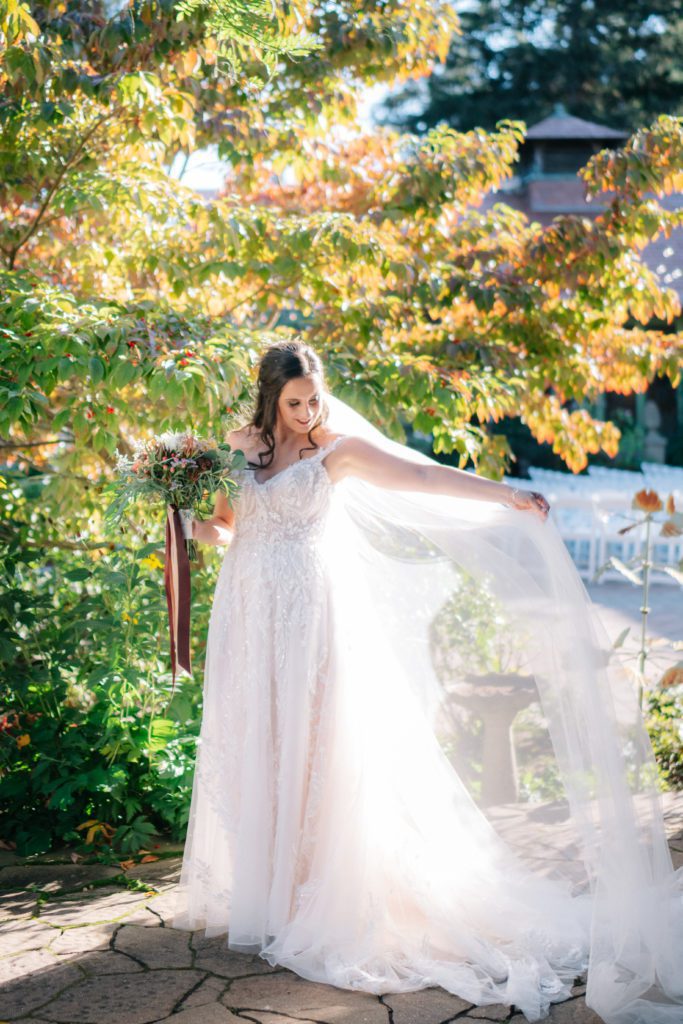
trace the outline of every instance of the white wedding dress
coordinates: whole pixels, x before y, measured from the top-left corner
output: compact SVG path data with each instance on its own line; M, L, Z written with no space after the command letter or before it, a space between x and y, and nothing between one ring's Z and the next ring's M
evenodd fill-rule
M456 770L458 751L445 753L434 718L434 679L427 683L424 617L433 618L432 593L382 572L387 599L407 612L393 623L394 633L381 620L383 604L368 584L370 545L364 548L349 524L349 507L335 497L346 484L332 485L325 459L344 436L259 484L251 470L239 470L240 493L235 503L235 533L222 562L211 613L205 671L203 715L188 834L173 926L226 935L227 948L255 953L310 980L376 993L409 991L437 985L476 1004L513 1003L532 1022L547 1015L551 1003L568 998L574 980L589 967L591 936L607 949L595 929L595 873L583 863L581 841L561 800L547 800L551 812L540 823L539 844L548 843L559 806L568 853L525 854L534 816L511 823L518 800L482 808ZM663 1016L605 1016L630 1022L679 1021L679 1007L666 1005ZM608 972L607 988L621 982L624 969ZM641 984L621 1004L640 1003ZM395 564L408 572L405 548Z

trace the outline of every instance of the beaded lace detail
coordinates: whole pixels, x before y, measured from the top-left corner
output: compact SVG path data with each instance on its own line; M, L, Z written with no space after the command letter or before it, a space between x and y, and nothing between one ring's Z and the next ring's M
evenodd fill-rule
M248 539L270 545L276 543L287 544L294 540L311 541L322 532L329 503L331 482L323 462L324 458L344 439L340 436L313 454L292 463L265 481L257 481L254 470L244 469L237 472L236 478L241 485L240 495L235 505L235 531L231 547L237 542Z
M478 816L462 786L455 798L444 772L444 755L410 697L392 651L378 643L374 607L358 585L356 557L323 458L343 440L343 436L259 484L251 470L240 470L234 534L218 576L209 623L202 720L190 818L174 927L204 929L206 936L228 934L228 948L259 953L271 963L286 966L313 980L369 991L411 991L424 986L425 979L482 1002L520 1001L533 1012L570 993L572 979L585 965L583 935L574 910L563 896L525 879L511 853L506 854L486 820ZM419 783L412 775L416 755Z
M242 801L250 791L258 804L258 824L264 859L261 897L252 897L249 926L242 938L246 946L257 939L246 934L260 919L264 935L275 927L266 899L271 882L283 873L292 875L287 890L293 903L299 903L315 884L309 877L310 846L321 801L321 768L325 755L321 720L332 712L326 707L324 684L330 651L330 613L328 580L322 540L334 487L322 460L344 439L341 435L315 453L286 467L266 481L257 481L252 470L238 470L240 490L234 505L235 529L217 580L209 626L204 695L205 701L194 785L203 795L203 812L218 824L226 862L232 862L232 847L244 833L236 824L245 820ZM183 861L183 877L192 890L193 921L211 930L212 915L232 904L235 936L239 931L239 910L212 847L204 843L205 828L195 830L199 802L193 801L189 833L194 839ZM286 765L282 753L295 721L307 723L299 734L301 756L291 779L293 751L288 750ZM279 909L286 918L290 905Z

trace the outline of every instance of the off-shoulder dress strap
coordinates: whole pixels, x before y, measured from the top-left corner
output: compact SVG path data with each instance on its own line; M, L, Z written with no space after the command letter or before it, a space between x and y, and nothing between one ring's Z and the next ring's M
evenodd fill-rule
M325 455L335 449L340 442L346 439L348 435L339 435L326 445L322 446L317 455L319 456L325 454Z

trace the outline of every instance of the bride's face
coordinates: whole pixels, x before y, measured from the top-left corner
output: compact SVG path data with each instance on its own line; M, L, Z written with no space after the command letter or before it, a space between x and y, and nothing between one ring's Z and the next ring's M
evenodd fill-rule
M318 375L314 375L292 379L283 386L278 399L278 414L283 425L288 429L296 433L306 434L316 421L322 406L322 382Z

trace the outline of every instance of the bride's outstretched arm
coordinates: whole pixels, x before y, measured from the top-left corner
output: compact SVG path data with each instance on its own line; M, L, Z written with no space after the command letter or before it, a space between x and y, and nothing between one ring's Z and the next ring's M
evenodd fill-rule
M545 520L550 506L543 495L538 492L525 491L449 466L416 462L390 453L363 438L351 436L326 458L326 467L334 482L348 476L356 476L378 486L394 489L450 495L455 497L509 504L516 508L537 512Z

